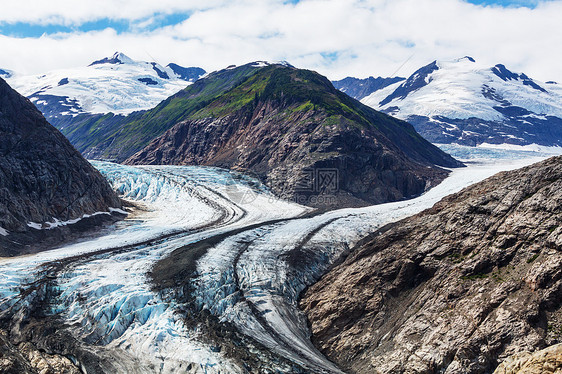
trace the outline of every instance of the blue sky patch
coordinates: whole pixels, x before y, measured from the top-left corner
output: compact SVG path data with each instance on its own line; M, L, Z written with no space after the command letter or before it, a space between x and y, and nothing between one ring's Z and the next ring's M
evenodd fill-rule
M540 1L538 0L466 0L467 2L478 5L482 5L486 6L490 5L494 6L511 7L526 7L532 9L536 8L536 7Z
M332 62L336 61L338 59L339 53L337 52L321 52L320 55L326 60Z
M107 18L75 25L66 26L61 24L51 24L43 25L32 23L18 22L14 23L0 22L0 34L15 37L39 37L45 34L49 35L59 33L86 32L106 29L110 28L114 30L119 34L131 31L140 31L149 32L164 27L178 24L189 18L190 13L177 13L173 14L156 14L152 17L133 21L121 19L116 20Z

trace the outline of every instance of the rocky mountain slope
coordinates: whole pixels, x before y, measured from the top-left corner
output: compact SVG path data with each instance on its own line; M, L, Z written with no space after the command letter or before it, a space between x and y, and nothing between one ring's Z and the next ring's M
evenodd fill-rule
M309 317L315 343L322 352L350 373L486 373L491 372L507 357L517 353L537 350L562 341L562 192L562 157L555 157L528 167L510 172L504 172L443 199L431 209L381 229L360 243L342 263L336 266L305 293L300 304Z
M361 100L365 104L411 123L422 136L434 143L455 143L472 146L484 143L521 145L536 144L547 146L562 146L562 88L555 82L538 82L524 74L514 73L500 63L490 68L478 63L469 56L453 61L435 61L417 70L406 81L401 81L379 90Z
M32 344L26 342L15 345L10 342L5 332L0 329L0 373L7 374L48 374L52 373L79 374L82 372L69 358L59 354L49 354L41 350L36 349Z
M88 217L92 215L105 216L110 214L110 208L121 208L121 202L104 178L76 151L62 134L50 125L30 101L11 89L0 77L0 256L11 255L31 250L36 241L55 237L60 238L69 230L68 225L76 223L83 218L98 220L103 217Z
M251 171L268 184L277 195L311 206L358 206L398 200L420 194L443 179L447 172L435 166L455 167L461 164L419 136L409 124L373 110L335 89L329 81L317 73L288 66L273 64L247 70L256 65L251 64L220 72L216 74L234 74L245 77L232 84L218 96L194 106L193 101L189 103L192 107L184 119L125 162L132 164L156 164L207 165ZM193 91L198 84L207 87L216 85L214 77L210 76L197 82L185 91Z
M347 94L354 99L360 100L370 95L375 92L398 82L406 80L401 77L386 78L378 77L376 78L372 77L362 79L351 77L347 77L343 79L335 81L331 81L334 87Z

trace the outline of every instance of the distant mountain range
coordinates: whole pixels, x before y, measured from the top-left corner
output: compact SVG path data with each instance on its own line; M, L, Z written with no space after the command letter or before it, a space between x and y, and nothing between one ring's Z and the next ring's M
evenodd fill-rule
M420 194L443 179L448 172L435 166L453 167L463 165L419 136L411 125L375 111L335 89L327 79L312 71L297 69L286 63L270 63L259 61L240 66L230 66L189 84L185 79L195 79L202 70L188 70L171 64L166 67L154 63L136 62L119 52L80 69L60 71L37 77L19 77L14 73L11 79L87 158L106 159L134 164L177 164L210 165L255 172L278 195L310 205L324 207L362 206L403 199ZM326 188L319 187L320 169L338 170L329 191L333 201L317 198L326 194ZM388 86L397 79L367 81L367 88ZM150 105L155 107L145 110L139 110ZM310 189L300 189L302 183Z
M422 136L434 143L456 143L464 145L475 146L485 143L522 145L537 144L547 146L562 146L562 87L555 82L539 82L522 73L514 73L501 64L490 67L480 65L472 58L467 56L456 60L444 62L435 61L419 69L408 78L380 88L361 98L365 83L361 80L347 80L354 84L342 85L338 82L333 82L344 91L361 100L365 104L411 123ZM382 83L386 79L378 78Z
M372 77L362 79L351 77L347 77L341 80L335 81L331 81L334 87L354 98L360 100L379 90L406 79L401 77L386 78L378 77L376 78Z
M93 62L87 66L76 68L58 70L39 75L27 76L20 75L16 72L0 70L0 74L20 93L30 99L54 126L60 129L79 121L76 117L86 115L100 115L109 113L126 115L136 111L150 109L163 100L184 88L206 73L203 69L196 67L187 68L171 63L164 67L155 62L136 61L117 51L113 56L104 58Z

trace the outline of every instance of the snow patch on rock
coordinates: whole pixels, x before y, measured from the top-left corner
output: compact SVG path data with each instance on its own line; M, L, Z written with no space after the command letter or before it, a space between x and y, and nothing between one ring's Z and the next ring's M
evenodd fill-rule
M91 214L85 214L78 218L70 220L62 221L52 216L53 222L48 221L43 223L29 222L26 224L31 228L39 230L48 230L64 226L72 225L77 223L84 219L100 215L111 215L112 212L118 212L121 214L128 214L128 213L118 208L112 208L110 207L108 212L103 211L95 212Z

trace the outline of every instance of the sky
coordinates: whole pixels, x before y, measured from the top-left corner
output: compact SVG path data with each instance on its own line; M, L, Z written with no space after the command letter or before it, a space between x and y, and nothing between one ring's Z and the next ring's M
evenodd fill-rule
M334 80L349 76L362 78L370 76L407 76L420 67L436 60L451 60L467 55L488 66L503 62L511 71L522 72L539 81L562 81L562 0L221 0L19 0L3 2L0 14L0 69L9 69L21 74L40 74L51 70L83 66L119 51L137 60L155 61L163 65L173 62L183 66L198 66L210 71L258 60L287 61L297 67L315 70Z

